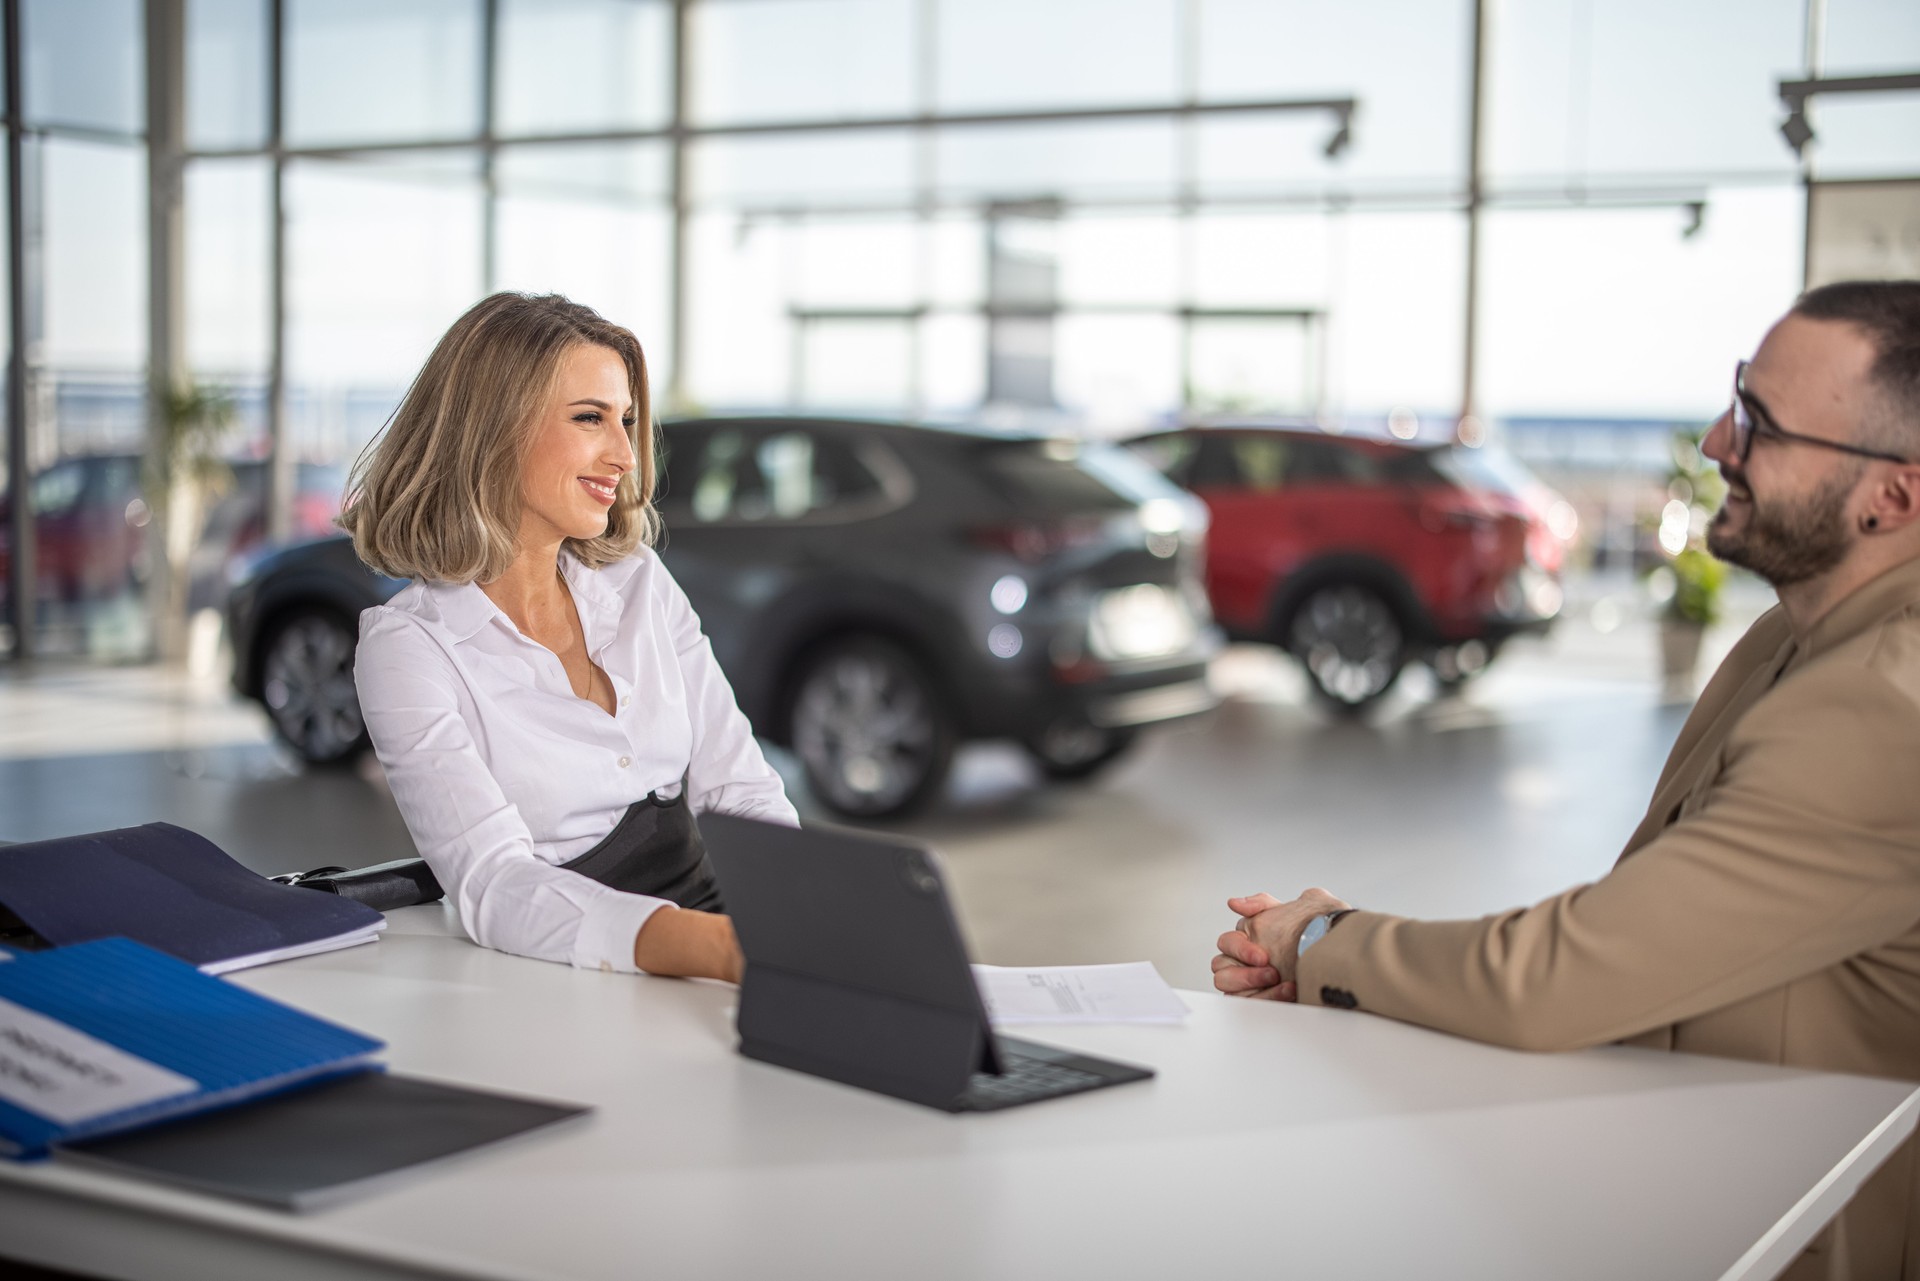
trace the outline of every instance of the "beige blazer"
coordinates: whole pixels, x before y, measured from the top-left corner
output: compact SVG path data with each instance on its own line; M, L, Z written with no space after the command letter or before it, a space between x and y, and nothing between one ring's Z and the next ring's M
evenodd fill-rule
M1615 1042L1817 1069L1920 1081L1920 560L1869 581L1800 636L1777 608L1756 621L1718 670L1680 732L1645 818L1608 876L1532 906L1470 921L1414 921L1362 910L1346 917L1300 960L1301 1001L1353 1007L1496 1044L1535 1050L1562 1050ZM1920 1278L1920 1186L1909 1141L1788 1273L1788 1277Z

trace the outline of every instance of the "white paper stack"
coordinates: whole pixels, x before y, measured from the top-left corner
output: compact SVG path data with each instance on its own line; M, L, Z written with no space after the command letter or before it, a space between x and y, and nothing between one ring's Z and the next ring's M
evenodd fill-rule
M1116 964L1022 968L975 965L973 970L991 1021L997 1025L1125 1023L1132 1024L1164 1024L1182 1022L1189 1014L1187 1007L1149 961Z

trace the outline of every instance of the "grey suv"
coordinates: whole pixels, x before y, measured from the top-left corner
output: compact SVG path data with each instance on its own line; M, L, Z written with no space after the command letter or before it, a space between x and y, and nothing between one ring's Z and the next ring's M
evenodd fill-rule
M740 703L760 736L794 750L819 801L847 817L880 817L908 811L938 792L958 742L986 737L1020 740L1052 778L1086 777L1120 756L1140 727L1211 709L1206 663L1220 646L1200 577L1208 516L1200 503L1118 447L1056 438L856 420L762 417L671 422L660 433L662 557L693 602ZM401 587L361 567L344 537L283 549L257 562L229 599L238 689L265 704L279 733L311 762L347 759L366 745L350 678L356 615Z

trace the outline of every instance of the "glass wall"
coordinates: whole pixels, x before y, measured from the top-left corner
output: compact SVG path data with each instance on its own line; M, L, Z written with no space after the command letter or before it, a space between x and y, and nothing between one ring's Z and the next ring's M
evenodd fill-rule
M137 0L25 0L20 4L22 116L8 125L22 134L22 235L29 276L17 283L25 292L26 420L8 427L23 438L28 475L8 479L6 503L24 500L32 515L35 548L28 618L37 652L135 657L149 645L143 591L151 569L141 479L145 425L147 182L143 7ZM8 529L4 567L12 579L12 529ZM18 641L10 627L4 640L11 651ZM0 592L11 603L12 581Z
M639 333L662 407L1026 418L1070 430L1118 434L1186 413L1279 415L1365 429L1388 419L1450 433L1470 394L1483 421L1560 477L1657 473L1671 428L1713 416L1727 372L1801 285L1806 180L1920 179L1920 93L1821 98L1810 113L1818 138L1803 159L1781 141L1780 79L1920 70L1920 19L1900 0L1829 0L1810 40L1807 0L1527 0L1378 0L1363 6L1289 0L381 0L150 0L184 13L183 346L195 379L231 400L233 486L205 560L212 566L266 537L266 461L278 448L295 464L293 532L325 530L346 466L380 427L438 334L488 289L563 291ZM50 648L110 654L139 648L148 280L147 5L140 0L21 0L25 297L32 470L119 456L127 473L88 491L93 532L72 539L48 525L36 618ZM1472 176L1477 11L1484 15L1481 174ZM76 578L55 567L67 544L103 548ZM65 474L46 483L43 517L67 510Z

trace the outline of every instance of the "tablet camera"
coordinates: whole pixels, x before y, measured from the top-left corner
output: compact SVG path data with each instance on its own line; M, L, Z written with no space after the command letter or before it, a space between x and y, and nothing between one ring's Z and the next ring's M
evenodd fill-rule
M918 893L930 895L939 893L941 886L938 874L923 855L911 854L902 861L900 869L902 877L908 887Z

